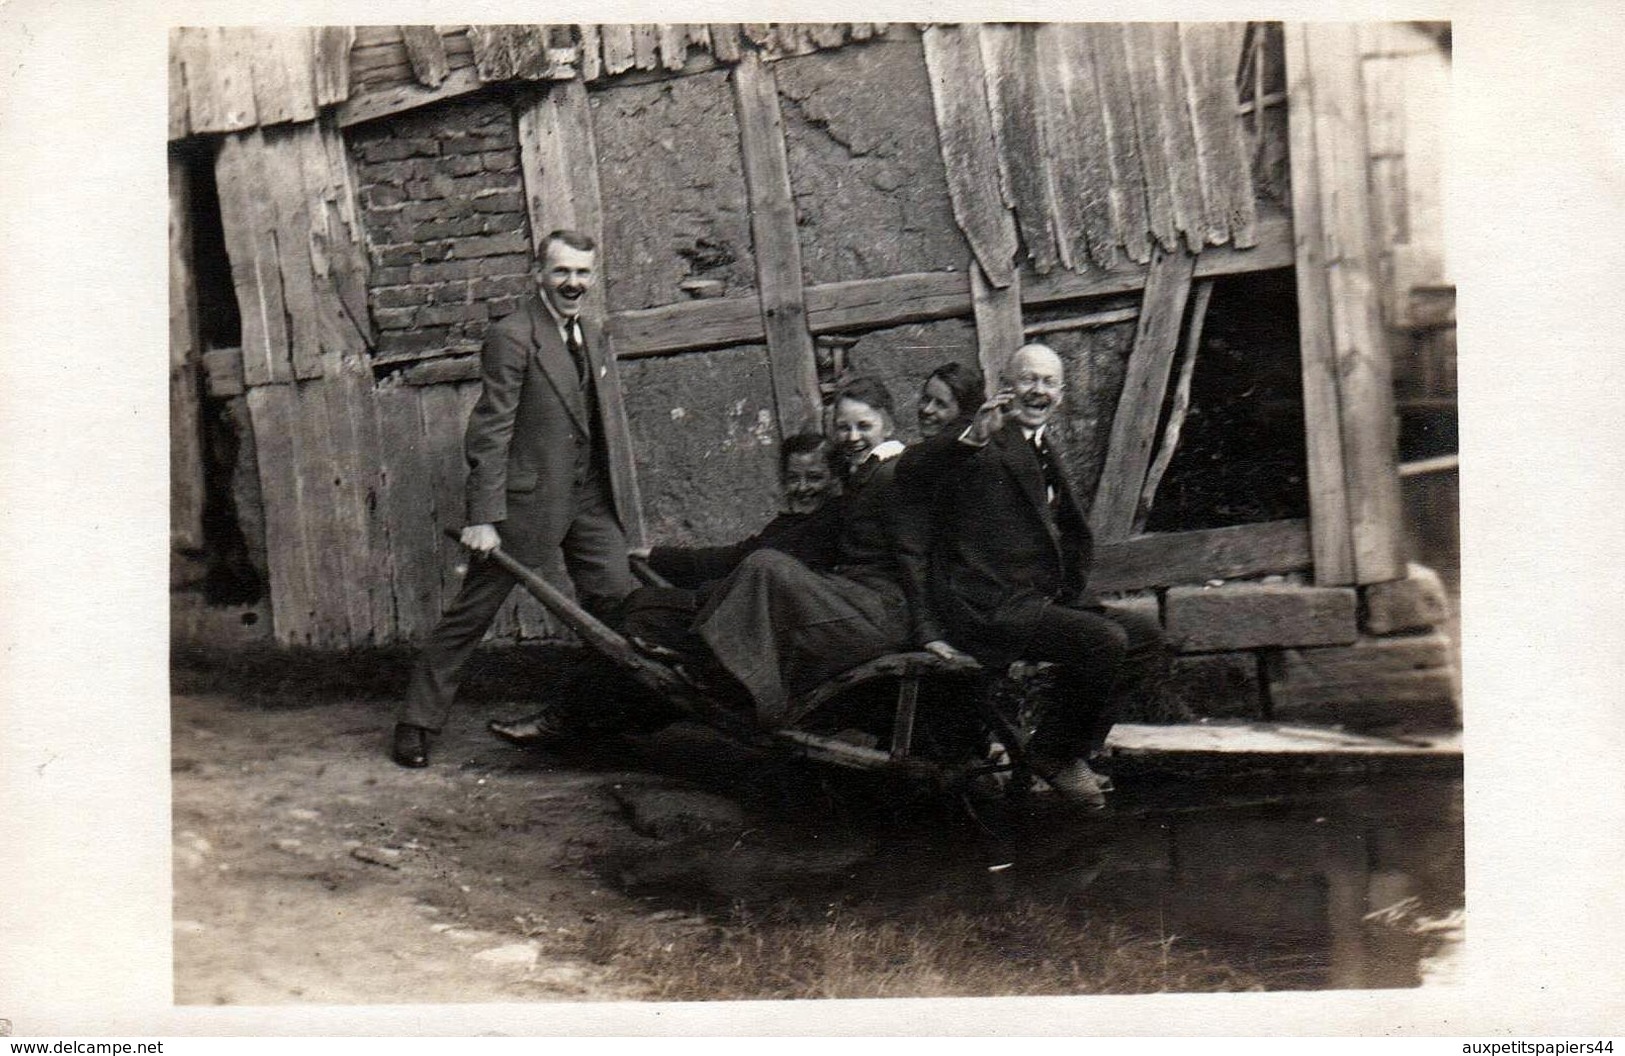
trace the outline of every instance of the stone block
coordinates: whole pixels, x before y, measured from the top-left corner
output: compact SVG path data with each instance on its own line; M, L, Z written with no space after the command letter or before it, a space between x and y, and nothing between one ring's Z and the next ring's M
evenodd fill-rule
M1171 647L1182 652L1205 652L1268 647L1352 644L1357 638L1356 593L1352 588L1315 587L1281 583L1236 583L1213 587L1175 587L1166 592L1164 618Z
M1258 656L1251 652L1227 652L1181 656L1173 659L1169 691L1199 716L1260 719L1264 716L1262 681Z
M1360 727L1403 725L1427 728L1458 726L1459 685L1452 644L1443 631L1421 635L1362 639L1349 647L1284 649L1265 658L1272 718L1278 721L1331 722Z
M1436 571L1412 562L1404 579L1369 585L1362 589L1364 608L1362 627L1367 633L1379 636L1426 630L1446 623L1450 615L1450 603L1444 583Z

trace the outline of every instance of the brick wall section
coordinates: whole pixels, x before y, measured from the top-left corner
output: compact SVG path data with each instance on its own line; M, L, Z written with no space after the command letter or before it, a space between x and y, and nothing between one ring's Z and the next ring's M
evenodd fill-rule
M368 300L379 335L378 360L405 360L478 350L489 322L511 312L532 286L528 273L532 260L513 112L506 102L478 99L429 108L355 129L348 138L361 188L363 217L372 265Z

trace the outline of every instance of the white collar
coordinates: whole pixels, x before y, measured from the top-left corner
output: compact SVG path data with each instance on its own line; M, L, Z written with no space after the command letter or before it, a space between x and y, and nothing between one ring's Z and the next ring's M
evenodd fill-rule
M1031 428L1024 426L1019 426L1025 438L1029 443L1036 443L1040 442L1047 428L1047 422L1045 424L1035 428Z
M896 457L904 452L906 446L898 440L892 439L883 442L870 450L862 461L876 460L881 461Z

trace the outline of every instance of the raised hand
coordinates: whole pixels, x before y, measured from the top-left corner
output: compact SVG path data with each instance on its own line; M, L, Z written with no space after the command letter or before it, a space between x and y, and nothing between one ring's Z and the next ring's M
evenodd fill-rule
M961 438L965 443L979 447L989 442L993 436L1003 428L1012 402L1015 398L1014 392L1007 390L1001 390L982 404L976 412L969 426Z

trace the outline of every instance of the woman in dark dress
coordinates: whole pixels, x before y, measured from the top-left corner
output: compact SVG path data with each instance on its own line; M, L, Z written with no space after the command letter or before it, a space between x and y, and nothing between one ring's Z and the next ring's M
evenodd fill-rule
M838 392L833 405L835 440L847 463L842 527L833 570L817 571L778 550L764 549L748 555L730 577L712 592L694 626L719 663L748 691L760 723L771 728L790 725L803 716L795 701L831 677L884 654L909 648L914 631L897 558L897 517L887 492L903 445L895 439L895 412L891 394L877 378L857 378Z

